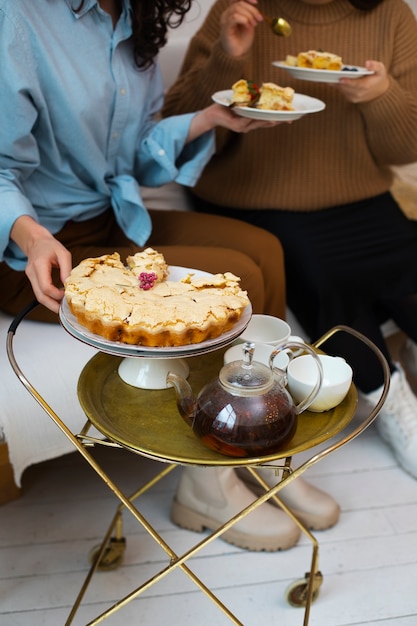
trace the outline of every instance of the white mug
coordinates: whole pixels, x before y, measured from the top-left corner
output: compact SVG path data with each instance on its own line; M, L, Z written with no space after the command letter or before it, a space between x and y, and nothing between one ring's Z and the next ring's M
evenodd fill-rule
M242 360L243 356L242 346L242 342L249 342L254 343L254 353L253 360L270 366L270 356L275 347L290 341L304 343L303 339L297 336L291 336L291 327L286 321L274 316L263 314L253 314L247 326L243 332L229 349L225 352L224 359L225 363L236 360ZM274 359L273 366L275 371L282 370L286 370L289 360L286 352L282 351Z
M274 345L269 344L254 343L254 348L253 361L259 362L269 367L271 354L274 349ZM226 364L233 361L241 361L243 358L243 343L238 343L231 346L224 354L224 363ZM274 360L274 366L279 368L285 370L289 362L289 358L285 352L280 352Z
M291 328L287 322L279 318L273 316L261 314L253 314L247 326L243 332L239 337L240 341L263 344L267 344L275 346L285 342L290 338L291 332Z

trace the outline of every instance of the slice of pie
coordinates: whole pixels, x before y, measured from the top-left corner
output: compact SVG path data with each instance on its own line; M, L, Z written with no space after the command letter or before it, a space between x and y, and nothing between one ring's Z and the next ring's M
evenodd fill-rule
M283 87L271 82L262 83L259 87L252 81L241 79L232 86L232 106L251 107L259 109L278 111L283 110L294 110L292 104L294 94L294 90L290 87Z
M297 67L325 70L334 70L338 71L342 69L343 66L342 59L339 55L333 53L322 51L311 50L298 53L297 58Z
M234 106L255 106L259 96L260 91L258 86L254 82L250 80L240 79L232 85L232 100L231 104Z
M260 96L256 106L257 109L276 110L284 110L291 111L295 109L292 104L295 90L290 87L282 87L271 82L267 82L262 84L260 91Z

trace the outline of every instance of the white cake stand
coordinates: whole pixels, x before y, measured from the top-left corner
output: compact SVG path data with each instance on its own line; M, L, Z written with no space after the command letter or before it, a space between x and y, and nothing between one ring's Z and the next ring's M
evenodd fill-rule
M189 373L189 368L186 358L210 352L226 346L233 342L244 330L249 323L252 313L252 308L250 304L245 308L240 319L232 329L216 338L199 343L176 347L156 348L110 341L89 331L76 320L64 298L61 304L59 315L60 323L66 331L80 341L98 349L99 351L118 356L123 357L118 369L119 375L123 381L132 386L144 389L164 389L170 387L165 380L169 371L186 378ZM193 273L197 276L207 274L200 271L174 267L170 269L170 278L177 280L177 275Z

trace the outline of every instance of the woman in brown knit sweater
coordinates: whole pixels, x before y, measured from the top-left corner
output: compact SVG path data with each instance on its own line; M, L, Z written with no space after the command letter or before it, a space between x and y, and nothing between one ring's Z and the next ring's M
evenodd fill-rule
M370 337L390 359L379 325L390 317L413 341L417 341L417 225L405 217L389 192L392 181L390 166L417 161L417 23L409 7L400 0L218 0L191 43L178 80L167 96L163 114L191 111L206 105L215 91L230 88L238 78L252 79L257 83L271 81L325 101L326 109L291 123L243 136L220 129L217 133L217 150L191 195L195 210L236 217L269 230L280 238L285 252L288 304L313 340L335 324L348 324ZM403 468L417 478L417 402L399 365L390 362L392 374L389 397L377 420L378 431L390 444ZM357 79L342 78L337 85L296 79L271 63L309 49L324 50L340 55L346 64L365 66L374 74ZM344 355L353 365L358 386L372 402L379 397L383 374L366 348L338 336L327 349ZM262 18L261 12L286 18L293 28L290 38L276 37Z

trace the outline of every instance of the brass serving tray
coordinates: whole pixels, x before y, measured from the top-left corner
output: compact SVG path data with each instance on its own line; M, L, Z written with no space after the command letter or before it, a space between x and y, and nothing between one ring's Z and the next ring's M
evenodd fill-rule
M79 401L90 422L107 438L139 454L161 461L183 464L214 465L229 465L233 466L265 463L292 456L324 442L344 429L351 421L356 411L357 393L353 383L343 403L332 410L320 413L305 411L299 415L297 432L294 437L278 454L256 457L228 457L208 448L200 442L191 429L183 420L178 412L174 389L146 390L128 385L120 377L117 371L122 357L99 353L86 364L81 373L78 384ZM208 354L187 359L190 369L189 381L196 395L206 383L217 376L223 364L223 349Z

